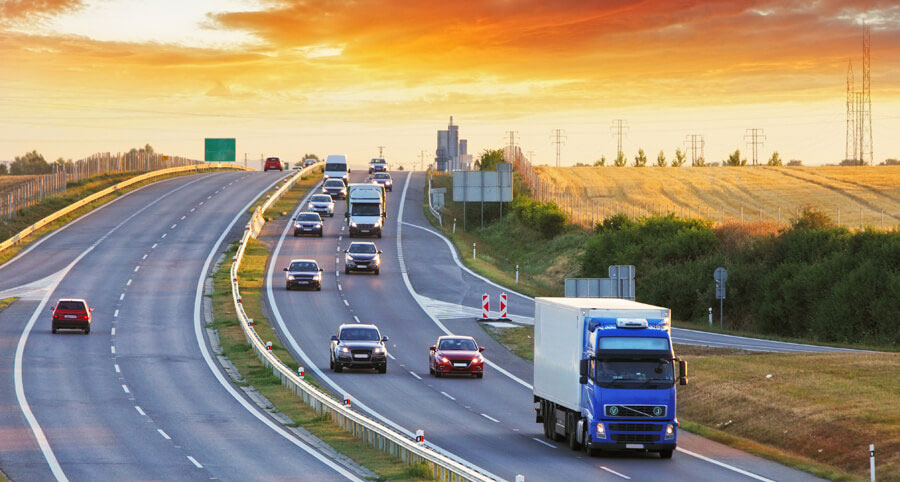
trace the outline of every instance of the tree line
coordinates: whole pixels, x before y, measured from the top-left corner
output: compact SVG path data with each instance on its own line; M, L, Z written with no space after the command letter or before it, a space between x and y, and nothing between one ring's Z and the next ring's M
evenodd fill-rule
M0 163L0 175L33 175L48 174L57 170L61 170L74 165L73 160L60 157L55 162L50 162L46 161L43 155L34 150L21 156L16 156L14 160L8 165L4 163ZM154 149L149 143L140 148L133 148L125 154L126 159L137 157L143 155L151 155L155 153Z

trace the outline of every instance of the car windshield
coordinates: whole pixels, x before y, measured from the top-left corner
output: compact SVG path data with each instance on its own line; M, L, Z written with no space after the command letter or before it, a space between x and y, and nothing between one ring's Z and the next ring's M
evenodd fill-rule
M440 342L438 349L444 351L474 351L478 349L474 341L470 339L445 339Z
M347 165L344 163L326 163L325 170L326 171L340 171L342 172L347 170Z
M318 214L314 213L302 213L297 216L298 221L315 221L317 222L321 220L320 216Z
M311 202L327 203L332 202L332 200L330 196L324 195L316 195L311 198Z
M369 328L346 328L341 331L339 339L341 340L356 341L380 341L378 330Z
M293 272L309 272L318 271L318 267L316 263L312 262L300 261L302 262L295 262L291 263L289 270Z
M367 203L365 204L356 203L352 204L351 213L352 216L378 216L381 214L380 209L380 204L374 203Z
M79 310L84 311L85 307L84 303L80 301L60 301L58 304L57 309L62 310Z
M342 180L338 179L331 179L327 181L326 181L324 185L326 187L338 187L343 188L344 184Z
M601 359L593 359L591 363L592 378L599 384L610 387L632 387L636 384L643 385L653 382L663 383L669 385L674 384L674 367L671 361L663 359L631 360Z
M374 175L376 179L390 179L390 175L385 173L378 173Z
M352 253L375 254L377 250L374 244L362 243L353 243L349 248L349 252Z

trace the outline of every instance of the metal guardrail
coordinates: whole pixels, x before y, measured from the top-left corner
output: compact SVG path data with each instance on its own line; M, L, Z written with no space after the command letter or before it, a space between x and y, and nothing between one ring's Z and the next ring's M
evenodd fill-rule
M428 181L428 191L427 195L429 208L432 214L438 221L440 226L442 227L442 217L438 211L433 207L431 194L432 186L432 179L433 175L431 170L427 171Z
M18 243L39 229L56 220L84 206L124 188L152 178L175 173L206 170L211 169L224 169L253 170L231 163L209 163L197 165L187 166L164 169L154 171L134 177L93 194L70 205L42 219L21 231L12 237L0 243L0 252Z
M398 457L408 464L426 463L438 481L489 481L494 480L469 467L409 438L377 421L350 409L341 402L306 381L272 353L250 324L242 305L237 274L249 239L257 236L264 222L263 213L277 201L296 181L320 164L315 164L299 172L278 189L261 205L257 207L244 231L230 271L233 301L242 329L248 342L265 366L272 369L273 374L278 377L284 385L319 413L330 415L332 420L345 430L380 450Z

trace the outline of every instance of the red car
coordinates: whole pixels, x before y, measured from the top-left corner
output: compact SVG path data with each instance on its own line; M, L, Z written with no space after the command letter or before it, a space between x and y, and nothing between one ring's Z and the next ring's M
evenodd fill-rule
M264 165L264 171L273 170L283 171L283 167L282 163L278 157L270 157L266 159Z
M51 309L52 315L52 324L51 329L52 333L57 333L57 329L81 329L86 334L90 334L91 322L91 313L94 309L89 307L85 300L81 299L60 299L55 307Z
M473 337L465 336L440 336L435 344L429 348L429 372L437 378L445 374L471 374L478 378L482 378L484 373L484 359L480 352L484 352L484 347L479 347Z

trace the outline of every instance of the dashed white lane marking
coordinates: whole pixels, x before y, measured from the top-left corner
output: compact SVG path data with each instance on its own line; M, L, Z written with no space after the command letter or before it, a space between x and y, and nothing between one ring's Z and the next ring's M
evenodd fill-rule
M128 385L122 384L123 391L127 394L131 393L127 386Z
M342 240L342 236L339 236L338 241L341 241Z
M145 260L148 256L148 254L144 254L146 255L143 255L142 260Z
M114 327L112 327L111 330L111 336L115 336L116 332L116 328Z
M140 266L136 266L134 270L134 272L138 272L140 268Z
M336 246L336 251L340 252L338 251L340 251L340 246Z
M129 279L126 284L126 286L130 286L132 283L132 279Z
M199 204L199 205L203 205L204 203L202 200Z
M766 482L775 482L772 480L730 465L696 453L679 447L675 450L716 465L741 474L759 481Z
M388 351L387 356L392 360L396 360L396 358L389 352Z
M345 300L347 299L343 300L344 304L349 307L349 304L347 300Z
M500 421L486 414L482 413L481 415L487 419L492 421L496 423L500 423Z
M337 285L339 290L342 291L342 287L341 284L339 284Z
M421 380L422 378L414 372L410 371L409 373L414 377L417 379Z
M120 296L120 301L124 299L125 293L122 293Z
M167 233L164 233L161 237L161 238L165 238L167 235Z
M191 461L193 465L199 469L202 469L203 467L198 461L191 456L187 456L187 459Z
M186 215L185 215L180 218L182 220L186 219Z
M554 449L557 448L557 447L553 445L538 438L534 437L532 439L539 443Z
M114 316L114 317L118 317L119 313L119 312L118 308L116 311L115 309Z
M342 225L341 230L343 232L346 226Z
M218 194L220 192L218 189L217 192L216 190L214 194Z
M354 315L354 319L357 323L361 323L360 318L359 320L358 316Z
M208 196L207 199L211 199L211 196ZM202 202L201 203L202 205Z
M142 416L146 416L146 413L144 412L140 406L135 406L136 411Z
M340 274L336 269L335 274L335 276L338 277L340 276Z
M157 429L158 433L167 440L171 440L171 437L165 432L161 429Z
M617 472L604 466L600 466L601 469L625 479L630 480L630 477L627 476L623 474Z
M191 208L190 212L194 212L196 209L197 208Z
M177 227L177 223L175 224L174 224L169 228L171 229L175 229Z
M120 368L118 364L114 364L114 368L116 373L121 373L121 372Z
M112 354L116 354L116 350L115 346L112 346L110 347L111 351Z
M151 248L151 249L155 249L158 245L158 243L154 243Z
M440 392L440 393L451 400L456 400L455 397L454 397L443 391Z

